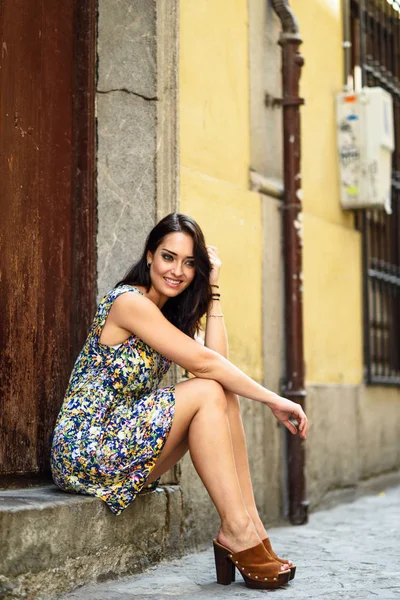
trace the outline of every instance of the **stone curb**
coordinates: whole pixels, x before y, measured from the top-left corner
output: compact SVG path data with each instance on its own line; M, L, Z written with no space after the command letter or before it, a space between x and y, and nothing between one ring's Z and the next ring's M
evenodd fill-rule
M56 595L87 583L103 581L139 572L164 558L181 556L183 552L182 493L180 486L163 486L154 491L140 495L130 507L117 517L97 498L66 494L53 485L23 490L0 491L0 526L2 541L0 548L0 596L2 600L29 598L33 600L48 595Z

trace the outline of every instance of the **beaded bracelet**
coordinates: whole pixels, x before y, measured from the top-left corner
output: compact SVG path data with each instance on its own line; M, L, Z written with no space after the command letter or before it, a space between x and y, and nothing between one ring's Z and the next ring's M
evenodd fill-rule
M225 316L221 313L222 314L207 314L207 317L221 317Z
M214 287L219 289L219 285L213 284L211 284L210 287Z

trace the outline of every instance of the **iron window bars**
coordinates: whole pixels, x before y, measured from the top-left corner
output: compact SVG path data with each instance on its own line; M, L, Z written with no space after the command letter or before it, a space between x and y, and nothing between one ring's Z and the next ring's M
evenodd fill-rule
M362 236L363 262L364 341L365 382L369 384L400 385L400 1L390 0L351 0L352 66L359 65L362 71L362 85L382 87L392 95L394 110L395 144L392 166L392 214L388 215L381 210L366 210L356 213L356 222Z

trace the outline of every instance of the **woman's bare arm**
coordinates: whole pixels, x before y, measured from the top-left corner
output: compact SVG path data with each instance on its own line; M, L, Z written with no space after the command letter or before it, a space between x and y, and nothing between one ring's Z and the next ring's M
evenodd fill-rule
M131 332L157 351L193 374L200 378L212 379L220 383L224 388L237 394L268 405L277 418L282 421L292 433L296 433L296 429L289 421L290 416L296 418L299 423L299 430L301 437L305 437L307 430L307 420L304 413L299 405L281 397L263 387L246 375L239 369L218 353L196 342L172 325L163 315L157 306L150 299L135 293L123 293L114 302L108 317L116 325Z
M228 358L228 338L223 315L222 310L222 301L211 301L206 318L205 338L204 343L206 347L211 349L218 353L223 357Z
M212 300L208 308L206 320L205 339L205 346L217 352L228 359L228 338L223 315L222 302L222 294L219 285L219 274L222 263L219 257L217 248L213 246L207 246L209 256L212 269L210 277L210 283L213 287L212 288L213 293L217 294L216 298Z

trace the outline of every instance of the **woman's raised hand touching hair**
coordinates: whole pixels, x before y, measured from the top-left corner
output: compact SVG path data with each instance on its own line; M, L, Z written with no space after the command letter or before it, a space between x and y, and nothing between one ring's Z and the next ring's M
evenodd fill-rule
M219 283L219 274L222 263L220 258L218 254L218 250L215 246L207 245L207 249L210 262L211 266L210 279L210 285L215 285Z

